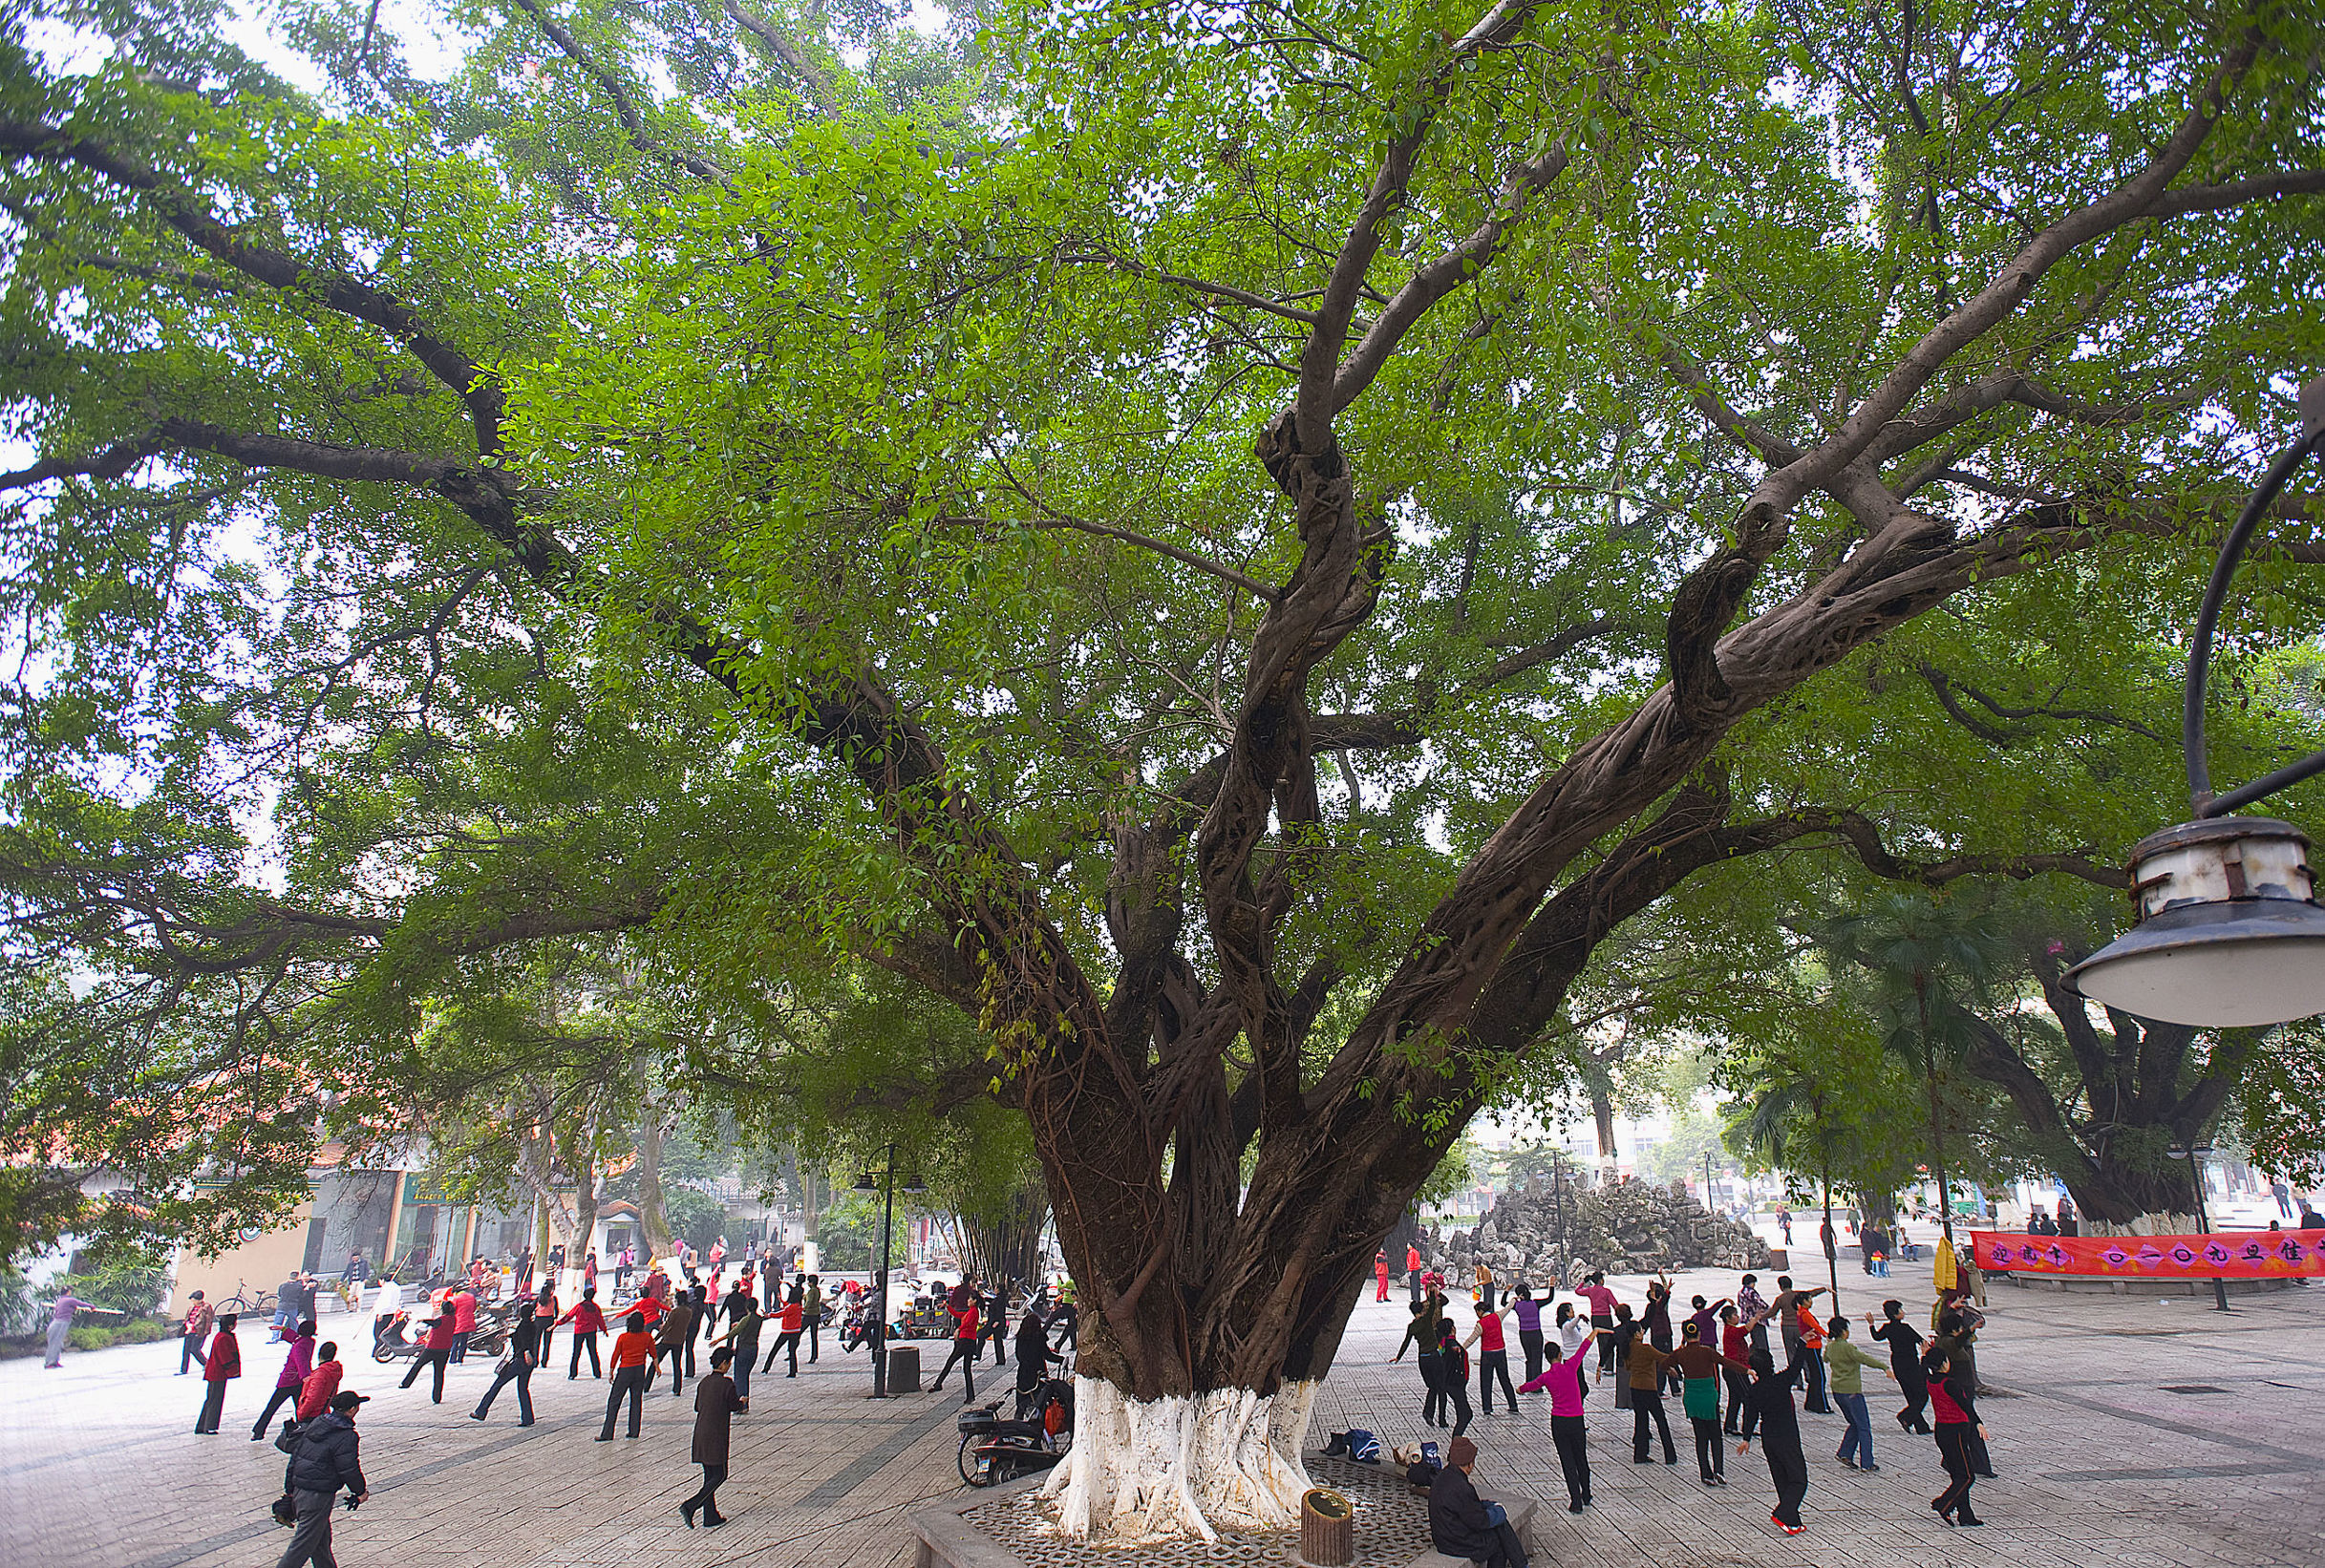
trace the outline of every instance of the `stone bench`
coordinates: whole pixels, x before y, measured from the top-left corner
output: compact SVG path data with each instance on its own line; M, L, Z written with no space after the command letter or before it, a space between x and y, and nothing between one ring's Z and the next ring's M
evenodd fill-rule
M1515 1533L1529 1554L1535 1552L1534 1527L1540 1505L1536 1499L1513 1494L1481 1492L1480 1496L1487 1502L1499 1502L1503 1507ZM1406 1568L1471 1568L1470 1559L1454 1557L1430 1549L1408 1560Z

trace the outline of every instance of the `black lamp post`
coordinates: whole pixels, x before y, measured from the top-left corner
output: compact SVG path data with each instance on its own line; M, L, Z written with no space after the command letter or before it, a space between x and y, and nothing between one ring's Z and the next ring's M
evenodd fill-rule
M2166 1151L2171 1158L2188 1159L2200 1233L2210 1234L2205 1196L2204 1158L2214 1152L2210 1145L2198 1145L2191 1147L2174 1147ZM2217 1309L2226 1312L2230 1310L2226 1296L2224 1280L2216 1274L2212 1279Z
M2184 748L2194 819L2152 835L2132 849L2131 872L2138 922L2134 929L2067 971L2070 990L2134 1016L2198 1027L2271 1026L2325 1011L2325 910L2317 904L2307 837L2287 821L2229 814L2325 771L2323 750L2223 795L2211 792L2205 733L2207 674L2217 621L2230 580L2267 509L2307 457L2325 446L2325 375L2301 389L2302 437L2273 462L2224 541L2201 607L2190 650L2184 706Z
M873 1323L871 1338L874 1398L887 1398L885 1343L888 1308L888 1285L891 1257L893 1198L895 1189L894 1142L886 1144L884 1164L880 1171L864 1173L853 1188L860 1192L883 1191L880 1262L873 1294ZM926 1186L915 1176L907 1179L905 1190L909 1194L924 1191Z

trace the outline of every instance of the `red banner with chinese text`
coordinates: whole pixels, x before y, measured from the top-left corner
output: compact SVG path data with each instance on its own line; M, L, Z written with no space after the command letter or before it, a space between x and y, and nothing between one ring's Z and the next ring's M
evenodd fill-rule
M2170 1279L2259 1278L2325 1274L2325 1229L2143 1237L2059 1237L1982 1231L1971 1232L1975 1264L1986 1270L2098 1277Z

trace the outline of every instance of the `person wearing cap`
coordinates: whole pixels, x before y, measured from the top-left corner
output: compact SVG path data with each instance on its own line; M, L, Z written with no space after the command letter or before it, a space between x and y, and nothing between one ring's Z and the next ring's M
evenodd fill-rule
M728 1521L715 1509L715 1493L726 1476L729 1463L732 1415L747 1410L748 1401L736 1388L728 1369L736 1352L723 1344L711 1353L711 1372L697 1381L696 1416L693 1438L692 1460L702 1467L703 1483L697 1492L680 1506L686 1525L693 1529L698 1510L705 1527L715 1528Z
M1475 1444L1465 1437L1453 1437L1446 1448L1446 1464L1438 1472L1430 1486L1427 1513L1433 1550L1445 1556L1466 1559L1484 1568L1527 1568L1527 1553L1498 1504L1489 1504L1479 1496L1470 1478L1479 1454Z
M276 1568L337 1568L331 1549L331 1511L336 1493L344 1486L355 1505L368 1499L368 1488L359 1465L359 1438L354 1427L354 1412L367 1397L348 1389L332 1395L328 1411L302 1426L286 1475L286 1488L294 1498L295 1523L291 1539Z
M216 1320L216 1310L206 1302L204 1291L195 1290L191 1294L181 1325L181 1360L178 1375L186 1375L190 1366L206 1365L203 1345Z

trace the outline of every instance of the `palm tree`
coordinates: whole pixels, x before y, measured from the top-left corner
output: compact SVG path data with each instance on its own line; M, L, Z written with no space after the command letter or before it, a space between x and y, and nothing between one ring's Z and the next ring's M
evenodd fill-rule
M1889 893L1875 900L1864 910L1826 921L1817 939L1839 964L1863 969L1873 984L1872 1007L1883 1028L1882 1046L1919 1074L1925 1090L1943 1234L1952 1240L1952 1210L1939 1091L1940 1064L1959 1065L1974 1046L1978 1022L1975 1012L2009 962L2009 944L1987 911L1971 898L1940 901L1920 893Z

